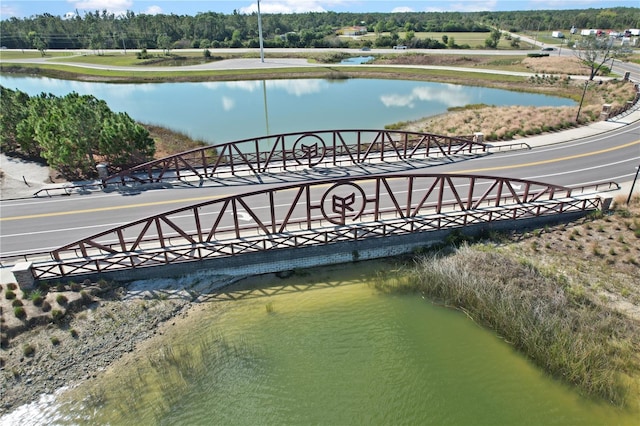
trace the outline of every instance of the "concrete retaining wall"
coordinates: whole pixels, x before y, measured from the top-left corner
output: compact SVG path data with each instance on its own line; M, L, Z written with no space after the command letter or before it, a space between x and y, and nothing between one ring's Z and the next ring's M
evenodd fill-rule
M194 262L178 263L162 266L114 271L97 275L75 276L67 279L76 281L88 278L93 280L104 279L125 282L136 280L185 276L203 270L215 271L216 274L244 276L285 271L327 265L395 256L410 253L419 248L425 248L441 242L455 229L462 231L466 235L477 235L483 232L536 229L546 225L571 221L584 216L589 212L574 212L526 219L501 221L450 229L379 238L373 238L357 241L342 242L320 246L315 246L250 253L236 256L218 258Z

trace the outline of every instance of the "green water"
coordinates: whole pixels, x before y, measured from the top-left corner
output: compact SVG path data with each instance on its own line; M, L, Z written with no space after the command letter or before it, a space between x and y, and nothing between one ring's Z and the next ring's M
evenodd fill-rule
M573 390L546 376L490 331L481 328L459 312L436 306L418 295L387 295L377 292L358 271L342 271L339 282L327 276L311 288L312 277L298 277L264 283L263 289L228 289L224 297L237 300L208 302L202 313L176 325L166 336L165 344L147 352L141 361L107 377L97 389L78 388L72 397L76 402L63 404L57 411L70 423L191 425L195 424L248 425L315 424L338 425L362 424L391 425L585 425L634 424L633 415L581 397Z

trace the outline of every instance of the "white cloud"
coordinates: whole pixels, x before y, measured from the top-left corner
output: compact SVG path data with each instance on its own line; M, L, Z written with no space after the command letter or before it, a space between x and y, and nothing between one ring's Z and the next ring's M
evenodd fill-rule
M104 10L115 15L121 15L132 9L133 4L133 0L66 0L73 5L74 9L87 11L91 12Z
M300 96L317 93L321 92L323 87L323 80L315 79L310 80L295 80L291 81L277 80L272 80L266 81L266 85L269 89L276 90L282 90L291 95ZM248 92L254 92L258 90L262 90L262 81L237 81L235 82L229 82L225 83L226 87L242 90Z
M4 19L8 17L11 17L18 16L18 12L14 7L3 4L0 3L0 18Z
M149 7L144 11L142 12L143 14L152 15L158 15L163 13L163 9L159 6L155 5L153 5Z
M275 80L266 81L269 88L273 88L286 91L286 93L300 97L300 96L312 94L321 92L326 84L324 80L316 79L310 80L295 80L291 81Z
M223 96L222 99L223 108L225 111L229 111L233 109L235 106L235 100L232 98L228 98L230 97Z
M397 7L391 10L391 13L403 13L414 12L414 10L410 7L403 6L401 7Z
M332 9L335 6L350 2L342 0L272 0L262 0L260 3L260 9L261 13L285 14L294 13L319 12L325 12ZM245 7L239 9L239 12L245 14L249 14L257 12L257 3L253 3L249 6Z
M415 88L409 94L405 95L394 94L381 96L380 99L384 106L389 107L405 107L414 108L418 102L438 102L447 106L456 106L465 105L471 102L469 98L463 94L463 86L450 85L446 85L445 88L436 88L424 86Z
M474 1L469 1L443 4L442 6L432 7L428 7L424 8L424 12L466 12L487 11L496 10L498 1L496 0L476 0Z

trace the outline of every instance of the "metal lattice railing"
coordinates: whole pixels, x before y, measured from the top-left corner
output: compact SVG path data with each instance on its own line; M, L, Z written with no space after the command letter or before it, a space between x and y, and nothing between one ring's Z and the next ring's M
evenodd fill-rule
M223 257L261 251L296 248L460 227L482 223L529 218L570 212L600 209L600 198L594 193L574 197L570 188L538 182L489 176L428 174L403 174L319 181L284 186L208 201L139 220L71 243L51 252L50 260L33 263L33 272L40 279L106 272L130 268L142 268Z

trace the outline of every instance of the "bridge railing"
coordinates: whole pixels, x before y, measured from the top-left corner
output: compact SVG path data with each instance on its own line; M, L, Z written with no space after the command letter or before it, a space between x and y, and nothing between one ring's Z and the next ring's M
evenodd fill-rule
M383 130L326 130L273 135L241 140L199 148L149 162L114 174L104 179L103 184L118 183L122 184L158 182L168 179L186 180L191 179L206 179L225 174L250 173L254 174L278 171L283 171L320 166L341 166L380 161L390 161L480 153L486 152L488 146L474 141L468 137L455 137L416 132Z
M464 175L414 175L406 174L330 180L279 187L205 202L136 221L66 245L52 252L50 261L36 262L32 268L39 279L99 273L130 268L141 268L229 256L259 251L298 248L302 247L436 230L504 220L514 220L577 211L595 210L600 207L599 196L573 197L569 188L530 181L495 177Z

